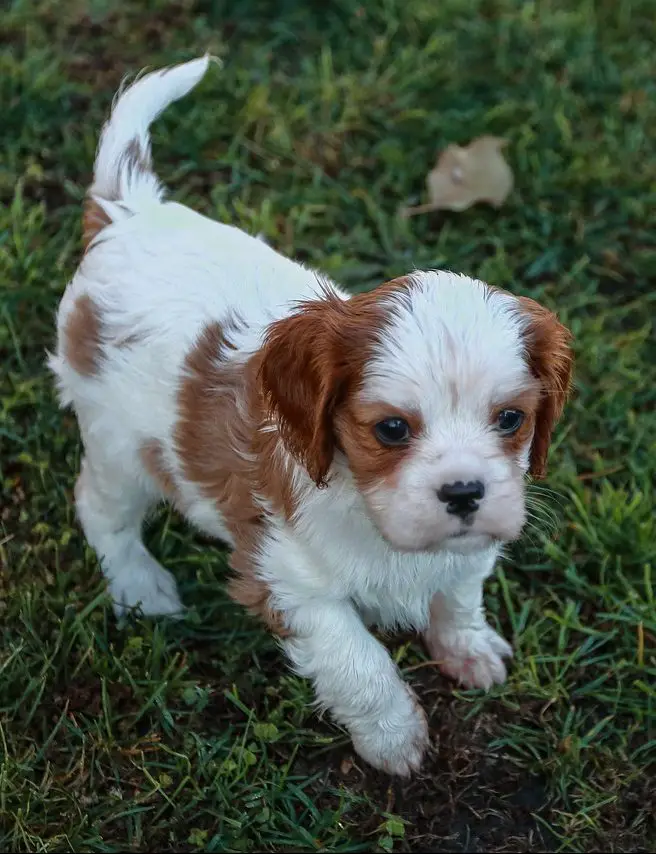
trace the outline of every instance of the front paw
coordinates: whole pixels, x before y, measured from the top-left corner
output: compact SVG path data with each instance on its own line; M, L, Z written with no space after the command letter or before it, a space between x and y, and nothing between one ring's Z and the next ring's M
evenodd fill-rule
M507 674L504 658L512 658L512 648L504 639L486 624L480 628L450 629L440 631L438 626L431 626L426 633L425 640L431 658L436 662L443 673L468 688L480 688L488 690L495 684L501 684L505 682Z
M358 754L370 765L389 774L406 777L419 769L429 744L429 733L425 714L412 691L408 689L406 694L399 698L398 707L390 710L385 716L352 724L350 729L354 747Z
M178 593L176 581L171 573L159 565L150 555L143 553L138 560L122 568L120 573L116 573L109 583L109 591L112 597L114 609L117 619L140 610L144 617L164 616L179 619L184 616L185 609Z

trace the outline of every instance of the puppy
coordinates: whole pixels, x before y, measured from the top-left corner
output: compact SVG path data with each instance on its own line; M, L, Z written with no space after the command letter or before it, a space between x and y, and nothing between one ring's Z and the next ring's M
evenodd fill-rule
M75 408L84 444L84 457L76 489L77 512L88 541L98 553L118 615L138 607L147 615L173 615L183 611L173 576L146 551L140 530L146 513L158 500L169 500L194 525L232 547L230 594L277 633L296 671L313 680L318 699L351 734L356 751L373 766L402 776L418 768L429 741L425 716L384 647L366 629L372 624L418 630L443 671L464 685L485 688L504 681L511 647L485 622L482 590L504 543L518 538L525 520L524 477L544 475L551 433L565 402L571 371L570 335L553 314L532 301L449 272L418 270L356 297L235 227L210 220L177 203L167 202L151 164L148 127L169 103L183 96L204 77L208 57L143 76L118 98L100 139L93 180L84 209L85 255L58 308L58 348L50 360L64 404Z

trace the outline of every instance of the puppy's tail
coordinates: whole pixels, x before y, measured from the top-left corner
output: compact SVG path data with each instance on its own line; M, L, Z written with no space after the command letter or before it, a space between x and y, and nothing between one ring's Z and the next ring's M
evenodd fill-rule
M83 225L85 249L105 226L112 222L132 215L145 206L161 200L165 192L152 168L149 127L169 104L183 97L202 79L209 65L210 57L206 55L199 59L146 74L116 96L109 119L103 127L96 155L93 180L84 206Z

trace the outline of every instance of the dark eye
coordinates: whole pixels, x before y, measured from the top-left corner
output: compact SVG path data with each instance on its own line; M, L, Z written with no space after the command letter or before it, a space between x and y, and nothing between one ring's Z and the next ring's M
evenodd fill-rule
M520 428L525 418L524 413L518 410L505 409L500 411L497 417L497 427L500 432L505 435L512 435Z
M396 417L392 417L383 420L374 426L375 433L381 444L388 446L397 446L406 444L410 440L411 431L408 423L404 419Z

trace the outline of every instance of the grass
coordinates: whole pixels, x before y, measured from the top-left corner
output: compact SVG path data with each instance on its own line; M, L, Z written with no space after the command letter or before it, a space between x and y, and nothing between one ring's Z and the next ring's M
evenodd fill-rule
M0 41L0 386L0 562L0 846L7 851L617 851L656 850L656 610L654 598L656 443L656 350L653 326L656 253L656 91L653 73L653 4L645 0L381 0L377 2L152 1L10 0L3 8ZM53 342L54 309L80 254L80 207L102 118L124 73L188 58L209 48L225 60L190 97L171 109L155 128L155 161L177 199L266 236L278 248L319 267L353 289L365 289L414 267L448 266L543 301L556 309L576 334L577 386L552 450L549 487L537 494L539 520L513 549L486 593L491 616L513 640L517 655L507 685L488 695L456 690L429 667L413 637L396 638L391 649L429 711L434 747L423 773L407 783L392 782L355 762L345 734L313 713L309 685L289 673L272 640L225 597L226 558L217 546L193 536L176 516L162 509L149 531L150 548L178 575L192 616L180 625L145 620L120 629L114 623L94 556L85 546L74 517L72 489L81 451L75 421L58 410L43 354ZM402 220L398 207L423 201L423 181L438 149L485 133L505 135L518 186L505 207Z

